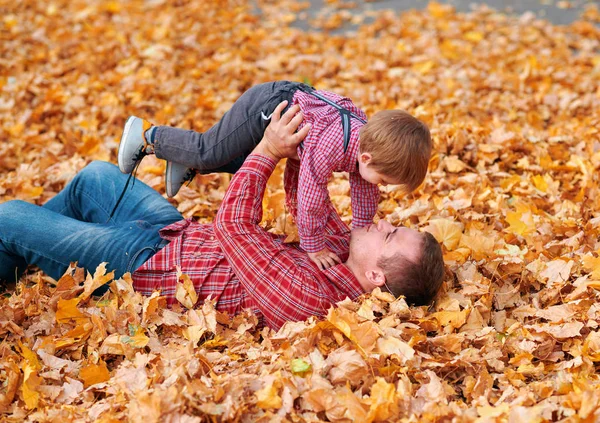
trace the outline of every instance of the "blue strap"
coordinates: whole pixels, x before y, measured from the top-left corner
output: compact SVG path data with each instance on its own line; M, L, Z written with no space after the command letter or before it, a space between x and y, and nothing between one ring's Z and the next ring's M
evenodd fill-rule
M351 131L350 118L352 117L358 120L364 124L366 124L366 121L360 117L320 94L312 87L305 84L299 84L298 89L301 91L311 95L331 106L337 109L341 115L342 125L344 137L344 152L346 152L349 144Z

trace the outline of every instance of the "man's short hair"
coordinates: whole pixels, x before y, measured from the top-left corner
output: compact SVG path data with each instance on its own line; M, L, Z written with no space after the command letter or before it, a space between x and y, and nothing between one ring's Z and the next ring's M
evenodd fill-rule
M386 284L388 288L395 297L402 295L406 298L407 303L419 306L430 304L437 294L442 284L445 271L441 246L432 234L424 231L420 259L415 263L409 260L401 253L397 253L391 256L378 258L377 264L382 270L386 278Z

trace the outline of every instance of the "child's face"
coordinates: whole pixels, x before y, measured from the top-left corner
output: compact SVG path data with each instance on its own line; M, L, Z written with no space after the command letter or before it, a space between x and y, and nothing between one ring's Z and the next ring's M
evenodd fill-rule
M390 178L378 172L370 165L371 159L371 155L368 153L360 153L358 160L358 170L362 178L366 181L373 184L385 186L389 184L398 184L398 181L394 181Z

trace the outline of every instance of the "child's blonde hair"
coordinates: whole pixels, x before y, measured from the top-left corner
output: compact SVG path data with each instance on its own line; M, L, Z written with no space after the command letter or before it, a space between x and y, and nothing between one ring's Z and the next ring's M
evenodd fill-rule
M372 159L369 165L377 172L394 180L403 185L408 192L414 191L423 181L426 175L432 148L432 142L429 129L426 124L403 110L385 110L376 113L360 130L360 153L371 153Z

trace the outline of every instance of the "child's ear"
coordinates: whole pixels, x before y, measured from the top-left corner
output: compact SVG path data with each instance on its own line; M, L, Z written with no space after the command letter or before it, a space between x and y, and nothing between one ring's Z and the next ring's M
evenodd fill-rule
M360 154L359 159L362 164L367 165L371 162L372 158L371 154L366 152L364 152Z

